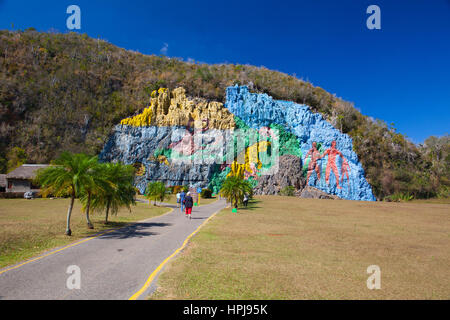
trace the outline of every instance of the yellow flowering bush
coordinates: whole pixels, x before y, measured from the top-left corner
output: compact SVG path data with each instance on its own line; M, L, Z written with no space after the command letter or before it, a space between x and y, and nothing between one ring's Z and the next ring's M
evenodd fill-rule
M136 126L149 126L151 123L152 115L152 111L151 106L148 106L141 114L135 115L137 116L127 118L120 121L122 122L119 122L123 125Z

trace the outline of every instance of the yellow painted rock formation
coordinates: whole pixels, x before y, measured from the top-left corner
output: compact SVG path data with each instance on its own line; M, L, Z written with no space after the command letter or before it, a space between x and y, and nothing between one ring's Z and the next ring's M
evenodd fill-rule
M234 117L220 102L208 101L200 98L190 99L186 97L186 92L184 88L180 87L173 90L162 88L152 93L150 106L145 109L141 114L121 120L121 124L125 125L140 126L148 126L152 125L159 126L194 126L198 128L230 129L235 127Z

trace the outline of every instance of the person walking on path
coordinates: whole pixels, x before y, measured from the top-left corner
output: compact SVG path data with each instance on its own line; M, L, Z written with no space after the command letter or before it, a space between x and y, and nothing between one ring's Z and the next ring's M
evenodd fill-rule
M180 193L179 191L176 195L177 207L180 206Z
M191 216L193 204L193 199L190 195L190 192L188 192L184 200L186 216L187 217L190 219L191 219Z
M244 196L243 203L245 207L247 207L249 198L247 194L244 194Z
M180 211L183 212L184 208L184 202L186 195L183 189L180 194Z

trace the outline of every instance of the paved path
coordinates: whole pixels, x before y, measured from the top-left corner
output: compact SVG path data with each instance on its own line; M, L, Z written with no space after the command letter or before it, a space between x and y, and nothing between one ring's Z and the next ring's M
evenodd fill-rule
M225 207L225 200L219 200L214 203L193 208L192 219L188 219L174 205L170 205L174 210L167 214L139 222L113 231L64 249L13 269L8 268L0 269L0 299L128 299L142 288L151 274L164 260L181 247L186 238L214 213ZM81 289L68 289L66 283L71 274L65 273L70 265L77 265L81 271ZM142 299L155 289L156 285L154 281L138 299Z

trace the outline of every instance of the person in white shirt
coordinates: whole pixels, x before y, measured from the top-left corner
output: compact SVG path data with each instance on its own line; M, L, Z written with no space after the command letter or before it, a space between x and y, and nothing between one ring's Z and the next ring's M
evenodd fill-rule
M177 203L177 207L179 207L180 203L181 195L180 197L180 193L179 191L176 195Z

